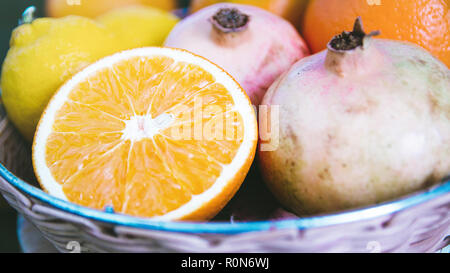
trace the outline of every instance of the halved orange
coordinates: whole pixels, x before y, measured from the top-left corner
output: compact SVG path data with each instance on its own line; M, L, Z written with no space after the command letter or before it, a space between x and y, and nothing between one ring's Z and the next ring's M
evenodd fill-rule
M206 220L217 214L234 195L242 183L254 158L257 139L257 125L255 113L246 94L233 78L220 68L203 58L182 50L167 48L141 48L122 52L103 59L83 70L62 86L52 99L40 120L33 144L33 162L36 175L43 189L55 196L81 205L101 210L112 208L114 212L163 220Z

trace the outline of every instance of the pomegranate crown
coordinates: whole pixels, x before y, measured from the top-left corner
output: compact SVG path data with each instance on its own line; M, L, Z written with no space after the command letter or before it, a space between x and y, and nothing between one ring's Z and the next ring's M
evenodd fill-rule
M338 35L333 38L328 45L328 50L339 51L348 51L353 50L359 47L364 48L365 42L367 39L380 34L380 31L374 31L368 34L365 33L363 26L361 17L359 17L355 20L353 31L349 32L345 31Z
M240 32L246 29L250 20L250 16L242 12L236 8L220 8L210 19L214 27L215 27L224 33Z

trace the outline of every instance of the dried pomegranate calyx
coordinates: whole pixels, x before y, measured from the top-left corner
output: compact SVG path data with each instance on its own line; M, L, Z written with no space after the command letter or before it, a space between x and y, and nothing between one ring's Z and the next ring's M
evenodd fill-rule
M374 31L368 34L364 33L363 26L361 17L359 17L355 20L353 31L349 32L345 31L338 35L333 38L328 45L328 50L342 51L346 51L353 50L359 47L364 47L365 41L368 38L379 35L381 31Z
M212 16L210 20L215 28L219 30L224 33L231 33L240 32L244 30L248 27L248 23L250 22L250 16L242 12L236 8L220 8L214 16Z
M380 34L380 31L375 31L368 34L365 33L362 26L362 21L360 17L358 17L355 22L353 32L344 32L336 36L329 42L325 62L325 66L327 70L341 77L345 77L349 75L364 74L368 74L379 69L378 66L384 62L382 54L379 53L377 48L371 47L370 46L373 36Z

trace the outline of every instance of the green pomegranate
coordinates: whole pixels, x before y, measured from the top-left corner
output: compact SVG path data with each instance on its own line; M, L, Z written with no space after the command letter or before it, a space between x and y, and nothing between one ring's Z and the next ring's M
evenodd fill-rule
M269 187L282 204L297 214L315 214L342 210L381 202L411 193L438 182L450 174L450 71L446 66L423 49L413 45L400 42L373 38L376 33L365 35L359 18L352 32L345 32L335 37L329 44L327 50L301 60L274 83L264 97L262 104L279 108L279 119L269 124L272 130L279 128L278 145L259 153L262 173Z

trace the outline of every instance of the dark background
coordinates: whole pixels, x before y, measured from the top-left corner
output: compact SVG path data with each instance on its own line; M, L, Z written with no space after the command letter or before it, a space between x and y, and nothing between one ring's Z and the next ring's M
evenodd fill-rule
M12 31L17 25L20 16L27 6L34 5L37 9L36 16L39 17L44 16L44 0L0 0L0 64L2 64L8 50L10 37ZM0 253L11 252L21 252L16 233L16 220L17 216L15 211L7 205L2 196L0 194ZM180 6L186 6L189 0L180 0Z

